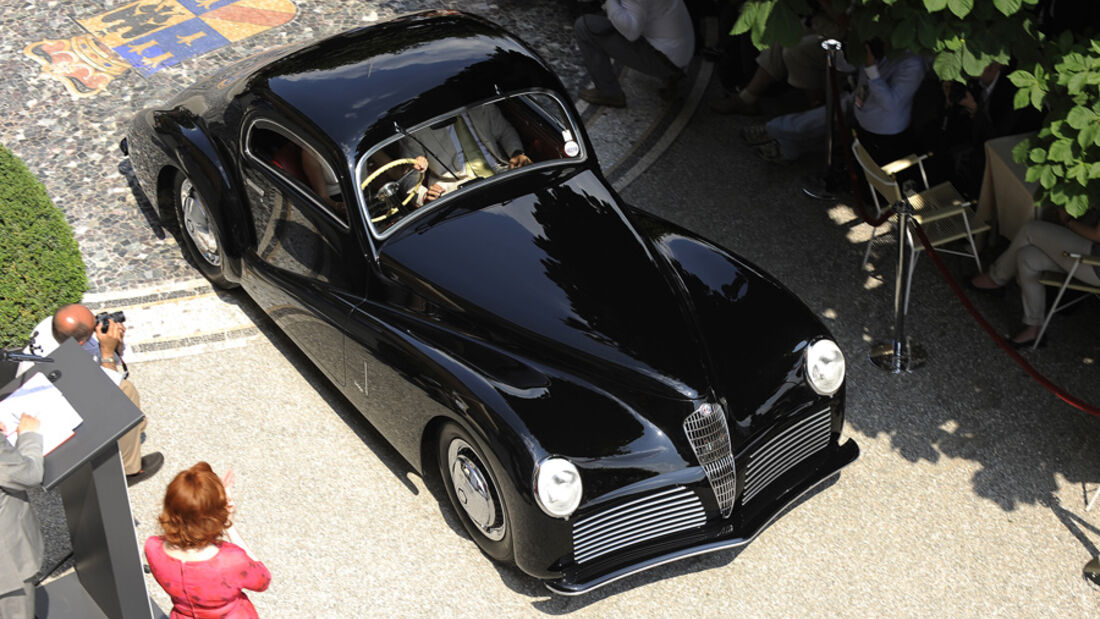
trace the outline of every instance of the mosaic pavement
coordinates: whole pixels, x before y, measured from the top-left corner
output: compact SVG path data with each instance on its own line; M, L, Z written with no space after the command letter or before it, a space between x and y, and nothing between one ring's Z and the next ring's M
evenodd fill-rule
M242 344L258 334L248 302L229 294L215 293L182 257L173 236L161 227L152 209L137 188L127 160L117 148L131 117L141 108L167 99L196 79L241 58L274 47L305 42L409 12L432 8L454 8L485 16L522 37L551 64L569 91L574 93L588 81L572 39L572 23L581 10L592 5L557 0L478 2L296 0L88 0L54 1L28 0L0 6L0 22L6 35L0 45L0 140L26 163L70 221L86 262L90 290L84 301L94 309L122 309L127 312L132 360L159 358ZM640 175L670 143L692 114L710 77L710 64L696 61L683 100L671 105L658 100L652 79L628 72L622 77L631 105L623 111L578 105L609 180L620 190Z

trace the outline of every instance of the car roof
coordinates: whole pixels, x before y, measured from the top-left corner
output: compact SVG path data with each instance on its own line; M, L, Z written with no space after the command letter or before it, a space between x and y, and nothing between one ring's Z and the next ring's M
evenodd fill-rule
M373 145L396 132L394 123L405 129L449 111L461 104L524 88L545 88L562 91L561 83L540 58L516 38L489 21L456 11L437 10L408 15L394 20L342 33L299 49L257 70L248 79L253 93L281 100L289 110L316 126L354 161Z

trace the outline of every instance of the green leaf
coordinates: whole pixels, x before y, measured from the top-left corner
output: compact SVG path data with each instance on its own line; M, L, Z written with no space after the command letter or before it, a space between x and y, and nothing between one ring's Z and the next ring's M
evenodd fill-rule
M932 12L943 10L948 4L948 0L923 0L924 5L927 11Z
M1096 143L1100 138L1100 123L1093 122L1083 127L1077 137L1077 144L1084 150L1091 144Z
M752 28L756 20L756 14L759 8L758 4L754 2L746 2L742 7L737 19L731 29L730 34L735 36L749 32Z
M1078 194L1071 197L1066 206L1066 209L1069 214L1075 217L1082 215L1089 209L1089 202L1086 195L1082 194Z
M1057 180L1052 167L1047 166L1043 168L1039 177L1039 181L1042 187L1046 189L1052 188Z
M1008 75L1009 80L1016 86L1019 88L1032 85L1037 80L1030 72L1022 70L1016 70Z
M1041 109L1045 93L1044 89L1040 85L1036 85L1031 88L1030 95L1030 99L1033 106L1037 109Z
M1049 197L1050 201L1057 205L1061 206L1066 204L1070 197L1065 191L1063 187L1056 187L1049 192Z
M961 54L958 52L945 50L937 55L933 63L933 69L938 77L942 80L959 80L961 76L962 65Z
M1076 106L1070 110L1066 118L1069 125L1075 129L1081 130L1090 123L1095 123L1100 118L1095 112L1088 108L1083 106Z
M963 70L967 75L974 76L980 75L989 61L983 62L979 57L975 56L971 48L971 43L969 43L962 48L962 56Z
M1030 139L1023 139L1013 147L1012 154L1013 160L1019 163L1024 163L1029 159L1030 147Z
M1031 183L1038 181L1044 172L1048 170L1049 166L1041 165L1028 167L1025 176L1025 181Z
M1060 139L1053 143L1049 148L1048 155L1048 160L1067 163L1071 161L1073 157L1072 152L1072 141L1068 139Z
M1072 95L1078 94L1083 92L1090 73L1080 72L1072 75L1068 81L1067 86L1068 92Z
M1088 178L1092 180L1100 179L1100 162L1093 162L1089 167Z
M1088 67L1084 56L1078 52L1073 52L1061 58L1061 71L1068 71L1077 72L1087 70Z
M1038 147L1028 150L1028 159L1034 163L1045 163L1047 159L1047 150L1041 147Z
M1014 109L1020 109L1030 105L1030 90L1027 88L1019 88L1014 95Z
M1022 0L993 0L994 5L1004 16L1010 16L1016 13L1022 7Z
M1068 177L1077 180L1078 184L1083 187L1087 187L1088 181L1088 165L1081 161L1077 161L1067 172Z
M948 0L947 4L950 11L957 17L961 19L966 17L971 11L974 5L974 0Z

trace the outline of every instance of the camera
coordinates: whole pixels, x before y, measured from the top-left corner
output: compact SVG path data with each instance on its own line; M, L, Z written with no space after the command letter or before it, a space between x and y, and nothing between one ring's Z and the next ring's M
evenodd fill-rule
M115 312L101 312L95 315L96 326L101 332L106 333L110 322L124 323L126 320L124 313L120 310Z

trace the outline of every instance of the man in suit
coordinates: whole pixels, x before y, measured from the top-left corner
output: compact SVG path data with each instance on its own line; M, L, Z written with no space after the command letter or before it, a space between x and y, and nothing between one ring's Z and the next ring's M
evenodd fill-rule
M0 431L4 435L0 440L0 619L34 619L34 579L42 564L44 545L38 521L31 507L26 490L41 484L43 477L43 439L39 431L39 420L24 413L14 431L19 435L13 447L6 438L9 430L0 423Z
M466 111L453 118L414 133L415 140L404 140L401 147L401 156L420 159L416 167L421 168L426 157L429 185L422 202L429 202L477 178L485 178L507 170L531 164L532 160L524 153L522 141L517 132L494 104L490 103Z

